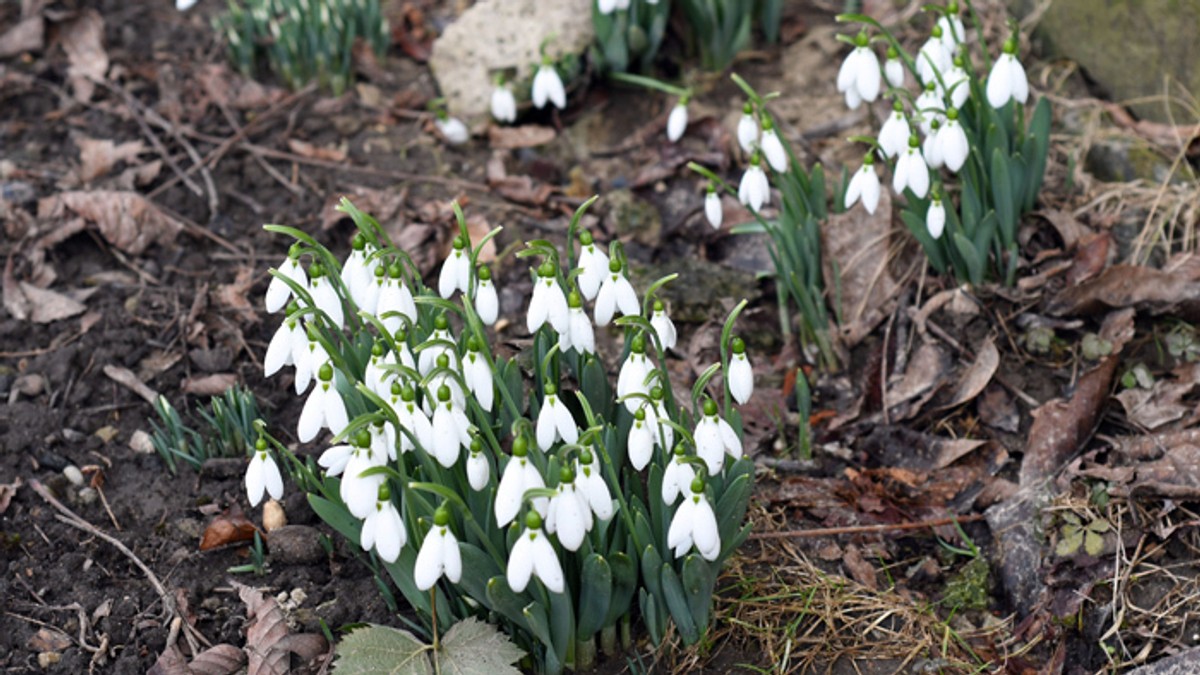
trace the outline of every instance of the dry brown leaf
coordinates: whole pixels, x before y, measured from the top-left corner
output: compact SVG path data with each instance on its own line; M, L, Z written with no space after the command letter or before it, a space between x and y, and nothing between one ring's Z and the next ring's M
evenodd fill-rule
M872 590L878 590L878 582L876 569L863 557L860 547L852 544L847 547L843 561L844 565L854 580Z
M60 26L59 40L67 54L69 63L67 77L77 100L85 103L91 100L96 85L94 81L103 80L109 66L109 58L103 46L104 22L98 11L89 8L79 13L78 16Z
M222 394L237 383L238 379L236 375L231 373L219 373L185 379L181 386L181 390L187 394L203 396L217 396Z
M1097 275L1104 269L1108 262L1109 253L1114 248L1114 242L1112 236L1106 232L1087 235L1081 239L1079 245L1076 249L1071 268L1067 271L1066 280L1067 284L1073 286Z
M292 634L285 637L276 644L276 649L283 650L297 655L303 661L308 662L324 654L330 648L327 640L321 635L313 633L305 633L301 634Z
M132 192L100 191L82 192L66 192L40 200L38 206L38 219L67 219L69 213L74 213L96 225L106 240L124 252L134 255L139 255L152 244L171 244L183 228L183 224L168 216L141 195Z
M203 534L199 547L199 551L206 551L236 543L252 541L257 530L253 523L246 518L240 508L231 507L213 518L207 526Z
M166 647L160 655L153 666L147 671L147 675L193 675L193 673L187 664L186 659L176 645L173 644Z
M285 675L289 670L289 658L287 650L279 648L279 644L288 634L287 624L282 611L275 600L247 586L234 582L234 587L238 589L239 597L247 606L247 616L249 623L246 640L246 651L249 656L249 661L247 675Z
M321 230L328 230L344 219L349 219L348 215L336 209L344 195L360 210L371 215L385 228L395 219L406 198L406 190L380 190L363 186L354 186L346 193L332 195L325 203L321 217Z
M243 322L254 323L258 321L258 316L247 296L255 282L253 269L249 267L240 267L237 272L235 279L232 283L218 286L214 293L216 304L222 307L226 307L234 310L240 314Z
M107 364L102 368L105 375L116 382L128 388L152 405L156 403L159 396L158 393L146 385L131 371L122 367Z
M246 662L246 656L244 651L232 645L226 644L219 644L204 651L197 655L189 665L190 672L195 675L231 675L239 671Z
M886 395L886 405L889 409L909 401L920 398L927 399L938 389L945 380L949 358L937 345L931 342L923 342L909 362L904 374L898 383L890 387ZM914 414L920 408L919 403L909 414Z
M994 428L1011 433L1015 433L1019 430L1020 416L1014 399L1005 388L994 383L987 386L981 396L977 399L976 404L977 412L982 422Z
M1172 446L1157 460L1135 464L1136 478L1127 485L1114 485L1110 491L1116 496L1127 497L1135 494L1146 497L1161 497L1179 500L1200 500L1200 446L1189 444Z
M1200 383L1200 364L1191 364L1175 370L1173 380L1161 379L1156 381L1150 389L1132 388L1121 392L1115 396L1124 408L1127 416L1130 420L1149 430L1156 430L1169 423L1181 419L1195 409L1195 405L1183 401Z
M1130 265L1116 265L1105 270L1101 274L1078 285L1069 287L1050 300L1046 308L1046 313L1057 316L1067 316L1097 314L1112 309L1139 306L1155 312L1172 311L1187 316L1200 316L1200 285L1194 270L1189 267L1175 272L1171 272Z
M556 132L553 127L531 124L515 127L504 127L493 125L488 128L489 142L492 148L506 150L537 147L552 142L556 136Z
M982 439L939 439L935 444L938 454L937 458L933 466L934 469L944 469L975 450L990 442Z
M952 399L943 408L953 408L972 400L982 392L991 380L1000 363L1000 356L993 339L989 336L981 346L975 360L963 375Z
M137 377L140 381L147 382L154 380L157 376L173 367L183 357L179 351L168 351L159 349L152 352L139 362Z
M345 147L320 147L304 141L296 139L289 139L288 143L289 147L294 153L307 158L316 159L333 162L343 162L347 157L347 152Z
M1084 236L1089 233L1089 229L1081 223L1069 212L1052 209L1036 213L1054 227L1063 243L1063 249L1069 250Z
M466 218L466 225L472 249L479 245L480 241L492 230L492 226L482 214L476 213ZM478 257L478 262L482 264L493 262L496 258L496 251L495 238L493 237L482 248Z
M41 628L34 635L30 637L27 644L31 650L39 652L60 652L72 645L70 638L59 630L47 628Z
M138 166L125 169L116 179L116 185L126 191L132 190L136 187L144 187L156 179L161 172L163 164L163 160L157 159Z
M19 476L12 483L4 484L0 484L0 516L6 511L12 499L16 492L23 484Z
M44 45L45 33L44 20L42 16L37 15L24 18L0 35L0 59L13 57L28 52L41 50Z
M884 190L874 216L863 209L852 209L844 213L831 215L827 224L821 228L823 273L827 288L840 288L843 320L841 335L848 348L856 345L890 314L894 306L895 297L900 288L888 270L892 210L889 193Z
M42 289L25 282L19 282L20 291L25 297L29 306L28 320L41 324L49 323L78 315L86 311L86 306L82 303L65 294L46 289Z
M85 137L78 137L75 142L80 151L80 179L86 183L108 174L118 162L134 160L145 148L143 142L139 140L131 141L117 145L111 140L92 139Z
M547 184L538 182L529 176L509 176L504 165L504 152L495 152L486 164L486 175L488 186L507 200L538 206L545 204L553 192L553 188Z

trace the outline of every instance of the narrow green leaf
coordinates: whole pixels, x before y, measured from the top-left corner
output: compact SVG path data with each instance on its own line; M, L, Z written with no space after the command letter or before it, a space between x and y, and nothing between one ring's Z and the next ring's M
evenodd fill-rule
M684 561L681 573L681 580L693 622L702 635L708 628L716 578L716 569L699 555L692 554L687 556Z

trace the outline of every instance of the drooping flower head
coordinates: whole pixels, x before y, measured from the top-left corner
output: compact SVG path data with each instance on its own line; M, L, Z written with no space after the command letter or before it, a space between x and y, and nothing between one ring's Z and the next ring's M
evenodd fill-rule
M470 259L471 253L467 246L468 242L464 236L460 234L454 238L451 252L444 263L439 276L438 289L442 298L448 299L456 290L465 293L469 292L470 284Z
M723 468L726 453L736 459L741 457L743 453L742 443L733 429L725 420L719 417L716 403L710 399L706 399L703 406L703 416L696 426L693 435L695 442L697 455L705 461L710 476L719 475Z
M927 195L930 185L930 173L920 149L920 140L915 134L909 138L907 150L897 159L894 173L892 186L897 195L902 195L907 187L917 198L922 199Z
M651 325L655 330L655 332L664 351L675 348L677 337L677 332L674 324L666 312L665 307L661 300L656 299L653 306L653 311L650 320Z
M515 98L510 88L504 82L498 82L493 90L490 101L491 114L497 122L510 124L515 122L517 114L517 106Z
M861 199L864 207L869 214L874 214L879 202L881 187L879 179L874 168L874 159L872 154L868 153L864 157L862 166L852 177L846 190L844 200L844 207L848 209Z
M545 488L545 482L541 474L528 456L528 442L523 435L518 435L512 442L512 455L505 467L498 485L494 502L494 511L498 527L505 527L515 519L520 510L523 497L527 490ZM548 502L547 498L541 497L533 500L532 508L542 514L546 513Z
M544 56L542 62L535 75L532 85L531 96L535 107L542 109L549 102L560 110L566 108L566 94L564 85L550 56Z
M946 212L940 196L935 195L931 202L926 215L926 224L929 235L934 239L939 239L944 230L946 219Z
M667 545L674 549L676 559L687 552L694 546L706 560L715 561L720 552L720 539L715 513L704 492L705 485L703 478L697 477L690 482L690 492L677 509L668 531Z
M855 40L856 46L846 58L838 72L836 89L844 94L847 106L851 109L857 109L862 103L875 101L880 91L882 77L878 58L869 46L869 39L865 32L859 33Z
M935 25L929 38L920 49L917 56L917 66L918 76L922 84L937 83L940 74L946 73L952 65L952 53L946 47L943 41L943 32L941 26Z
M581 295L577 290L572 290L568 295L568 330L559 334L559 348L564 353L573 349L580 354L596 352L594 332L591 321L584 310Z
M395 562L399 556L400 551L407 542L407 533L401 518L391 499L390 490L385 480L378 488L375 507L364 519L360 534L360 544L365 552L374 547L382 560L389 562Z
M498 317L499 306L498 301L498 296L495 285L492 280L492 274L489 267L485 265L479 265L476 276L477 280L474 299L475 308L481 322L489 326L494 325Z
M435 511L433 524L422 543L413 568L414 582L418 589L424 591L428 590L443 576L452 583L459 583L462 573L462 561L457 539L450 527L450 513L444 503Z
M562 401L555 385L549 382L544 385L544 395L542 404L536 424L536 436L539 448L544 451L548 450L559 440L569 443L577 443L579 434L578 428L570 411Z
M672 142L677 142L685 133L688 123L688 98L685 94L672 109L669 115L667 125L667 133L668 139Z
M753 211L760 211L764 205L768 204L770 200L770 185L767 177L761 166L761 155L760 151L755 151L750 160L750 164L745 172L739 185L738 196L741 203Z
M1009 38L1003 45L1002 53L995 62L989 75L986 88L988 101L995 108L1001 108L1012 99L1023 105L1027 100L1029 93L1028 81L1025 69L1016 56L1017 50L1017 43L1015 38Z
M557 279L557 266L548 260L539 265L527 316L527 328L531 334L537 332L547 321L560 334L568 330L568 306L566 297Z
M592 300L596 298L605 275L609 268L609 257L594 240L592 235L588 230L584 230L579 233L580 253L576 266L580 271L577 280L580 291L585 299Z
M946 110L946 123L938 130L936 139L937 151L948 170L956 173L962 168L970 152L970 147L964 130L958 118L960 113L955 109Z
M755 117L753 105L750 101L744 104L742 115L737 123L736 134L738 142L743 151L749 154L753 152L758 143L759 135L760 131L758 122Z
M296 243L289 250L288 256L277 270L278 274L292 281L297 285L303 288L308 286L307 276L299 260L303 248L301 244ZM291 288L280 276L272 275L265 297L265 308L270 313L274 313L285 306L293 293Z
M723 207L720 196L717 191L715 186L710 184L707 188L704 207L706 219L713 228L719 230L723 221Z
M615 312L619 311L624 316L632 316L640 314L640 308L635 290L624 274L624 267L619 259L614 258L609 260L609 271L602 281L596 298L595 311L595 322L597 326L605 326L609 324Z
M731 351L728 369L726 376L730 392L734 399L740 404L745 404L752 395L754 386L752 368L745 352L745 343L741 338L736 337L731 340Z
M886 55L886 59L884 65L884 73L887 83L892 87L898 89L904 87L905 76L905 72L903 63L899 57L899 51L893 46L889 45Z
M309 267L309 294L317 308L325 314L335 329L341 329L344 325L344 317L341 298L339 297L331 279L327 277L327 271L321 263L315 262Z
M881 127L878 138L879 146L885 157L891 159L903 153L908 148L908 141L912 133L904 108L903 102L898 98L893 102L893 111Z
M281 474L268 449L267 443L264 438L259 438L256 442L254 451L244 479L247 495L251 506L257 506L262 500L264 493L269 494L272 499L281 499L283 494L283 486Z
M592 513L585 497L579 490L575 482L576 478L575 470L568 466L563 466L560 470L560 479L555 494L550 500L544 524L546 533L556 534L562 547L569 551L578 551L593 525Z
M302 442L311 441L322 428L327 428L335 435L341 433L348 424L348 415L342 397L333 381L334 369L328 362L320 366L318 370L317 384L309 395L302 410L298 423L297 438Z
M565 587L563 571L557 555L546 534L542 529L543 518L533 509L526 514L525 528L516 541L510 553L506 574L510 588L517 593L524 592L532 576L538 577L549 591L556 593L564 593Z
M762 129L761 148L763 154L771 168L777 172L784 173L788 170L789 161L786 150L774 126L772 119L764 114Z

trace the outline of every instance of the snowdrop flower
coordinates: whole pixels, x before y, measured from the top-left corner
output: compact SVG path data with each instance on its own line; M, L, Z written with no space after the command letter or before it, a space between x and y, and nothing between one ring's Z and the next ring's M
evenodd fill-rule
M482 444L477 438L472 440L471 449L466 464L466 472L469 484L474 491L480 491L487 487L490 471L488 462L482 451Z
M458 358L454 350L455 341L449 330L449 322L444 314L438 314L434 321L434 329L427 340L418 357L418 370L422 376L426 376L437 366L441 356L445 356L453 361L455 371L459 370ZM450 367L450 362L446 362L446 367Z
M939 144L937 142L937 133L942 124L936 119L932 121L930 132L926 136L922 145L922 153L929 168L935 170L942 168L945 163L942 157Z
M897 195L902 195L906 187L911 190L916 197L922 199L927 195L930 185L930 173L920 149L920 140L915 136L911 136L909 140L909 146L906 152L899 157L894 170L892 186Z
M606 521L611 518L614 513L613 500L606 483L601 475L601 465L594 461L594 456L589 449L581 452L575 464L575 485L593 515L601 521Z
M582 306L582 299L578 291L573 290L568 296L568 329L559 335L559 349L564 353L574 348L579 354L596 353L594 331L591 322Z
M571 444L578 442L578 430L571 412L561 400L554 385L547 382L544 388L545 392L542 405L536 424L536 436L539 448L544 451L549 450L558 439Z
M427 395L424 399L423 405L425 413L432 416L435 409L433 402L436 398L440 387L445 386L449 389L453 406L465 412L467 404L462 384L458 378L454 377L454 373L463 374L465 369L455 354L455 365L452 370L450 365L452 352L446 352L438 356L435 369L428 379L426 386Z
M386 457L389 461L396 459L396 439L395 432L391 425L384 422L384 420L376 420L368 427L370 438L370 448L378 456Z
M1019 103L1023 104L1027 101L1029 93L1028 81L1025 69L1016 57L1017 47L1016 41L1011 38L1004 43L1002 53L995 62L989 75L986 88L988 101L995 108L1001 108L1010 100L1015 100Z
M640 471L646 467L651 460L656 439L656 425L651 411L651 418L647 419L645 407L638 409L634 414L634 419L629 431L627 441L627 450L630 463L636 471Z
M407 542L407 533L399 514L391 500L390 491L385 482L379 486L374 510L369 513L363 523L360 535L360 543L365 552L374 547L382 560L388 562L395 562L402 548Z
M745 345L743 339L734 337L731 341L731 354L726 376L730 393L737 402L744 405L750 398L753 392L753 373L751 365L745 353Z
M497 488L494 504L494 511L498 527L504 528L515 519L520 510L524 494L529 490L544 488L545 484L543 477L527 455L528 443L524 436L517 436L512 443L512 455L505 467ZM540 496L532 501L533 509L541 514L546 514L549 500Z
M672 109L669 115L667 125L667 135L670 142L676 142L683 136L686 130L688 122L688 112L687 107L688 101L688 97L684 96Z
M386 464L387 457L374 452L370 447L369 433L364 430L356 434L354 441L356 448L351 454L344 467L339 493L351 514L360 519L366 519L375 509L379 489L386 482L386 477L380 473L363 475L367 470Z
M416 322L418 314L413 296L403 278L403 271L401 266L398 262L394 262L387 267L387 273L377 298L374 313L388 331L394 334L405 325L405 321L412 323Z
M882 126L878 138L878 143L885 157L892 159L907 150L909 138L912 134L910 126L904 112L903 104L898 98L893 105L893 111Z
M469 292L470 276L470 252L467 247L467 241L463 235L459 235L454 238L452 251L444 263L439 276L438 289L442 298L447 299L457 290L465 293Z
M577 278L579 289L585 299L591 300L595 299L599 291L600 286L609 268L609 257L595 242L590 232L585 230L580 233L579 237L581 248L577 268L581 270Z
M667 545L674 549L676 559L686 553L694 546L706 560L715 561L720 552L720 539L715 514L704 493L704 481L697 477L691 484L691 495L684 499L676 511L668 531Z
M547 260L539 266L527 315L527 329L531 334L536 333L547 321L559 335L568 330L568 305L566 297L556 278L556 265Z
M517 106L515 98L510 88L505 84L497 84L491 95L490 105L493 118L500 123L511 123L515 122L517 111Z
M753 114L753 107L752 103L748 102L743 106L743 113L738 122L736 129L736 134L738 142L743 151L749 154L753 152L758 143L760 129L758 123Z
M847 106L851 109L857 109L863 101L872 102L878 97L881 85L881 73L878 58L869 46L869 40L865 32L860 32L856 39L856 48L847 56L840 69L837 78L837 90L844 94Z
M770 185L766 175L760 165L760 154L756 151L750 161L750 166L743 175L738 192L739 201L753 211L760 211L763 206L769 204L770 198Z
M398 418L401 427L410 433L400 435L400 452L407 452L414 449L413 436L423 451L431 454L434 447L433 430L432 423L421 408L416 402L415 390L410 386L401 386L397 381L392 384L393 393L398 393L398 401L392 406Z
M506 575L510 588L517 593L523 592L528 585L531 576L536 575L550 592L563 593L565 589L563 570L552 545L542 529L542 517L535 511L530 511L526 516L525 528L515 543L510 554Z
M597 8L600 13L605 15L609 15L616 11L616 0L597 0Z
M265 296L265 306L268 313L275 313L285 306L292 295L292 289L280 276L272 275ZM308 287L308 279L303 267L298 260L302 249L300 244L296 244L291 247L288 256L278 269L278 274L292 281L300 287Z
M563 83L553 63L548 57L544 57L543 62L535 75L532 85L532 100L535 106L540 109L545 107L548 101L560 110L566 107L566 95Z
M325 313L336 329L341 329L344 325L344 317L341 299L333 285L332 281L326 276L326 271L320 263L313 263L309 270L309 293L317 309Z
M266 440L260 438L256 443L254 452L246 472L244 480L248 498L251 506L257 506L262 500L265 493L277 500L283 497L283 484L281 474L271 455L267 450Z
M587 533L593 526L592 514L585 497L579 492L575 483L575 473L570 467L563 467L561 471L561 479L554 496L550 499L545 524L545 532L558 535L559 542L567 551L578 551Z
M874 158L869 152L864 158L862 166L852 177L846 190L844 200L844 207L848 210L861 199L864 207L869 214L874 214L879 202L881 188L879 179L874 169Z
M639 333L631 342L630 353L622 364L619 371L616 391L618 400L622 400L629 411L633 412L641 406L645 399L634 394L649 395L647 380L651 370L651 365L645 353L645 338Z
M334 435L340 434L348 424L347 412L341 396L333 382L333 368L329 363L325 363L318 369L318 382L309 395L302 410L298 423L298 439L302 442L310 442L322 428L329 428Z
M489 266L481 265L477 270L477 280L474 299L475 309L482 323L489 326L494 325L498 317L498 296Z
M432 453L443 467L448 468L454 465L460 454L460 447L469 449L471 442L471 425L463 409L452 401L450 387L442 384L437 391L437 404L431 421L432 431Z
M939 17L936 24L941 31L941 41L946 50L952 53L956 53L966 37L964 24L958 13L958 2L950 2L946 9L946 13Z
M382 340L377 340L372 346L371 355L366 366L362 382L373 392L386 399L390 388L394 373L386 368L396 363L395 355Z
M439 112L435 120L435 126L444 141L451 145L460 145L468 141L470 137L470 132L464 123L459 119L455 117L450 117L443 112Z
M782 173L788 171L788 155L769 117L764 117L761 145L761 150L768 163L775 171Z
M649 392L651 406L647 406L647 419L650 420L652 411L655 430L655 443L666 452L673 446L675 433L674 429L669 423L671 418L665 406L664 392L662 386L653 386Z
M185 12L192 8L196 4L197 0L176 0L175 4L178 12Z
M326 474L330 476L337 476L343 473L354 453L359 449L352 445L337 445L330 447L323 452L318 459L318 465L325 469Z
M683 446L679 445L675 450L673 455L669 460L663 474L661 494L663 500L668 506L674 504L680 495L684 494L696 477L695 470L685 457Z
M317 327L311 323L305 323L304 332L305 337L302 343L298 338L292 345L297 348L292 354L293 365L296 367L294 387L297 395L302 395L308 388L317 369L329 360L327 352L317 339L318 331Z
M283 366L294 364L294 354L303 354L307 346L307 335L300 327L300 320L296 318L286 318L273 335L268 345L264 360L264 371L265 377L269 377L279 371Z
M602 281L596 298L595 311L595 324L602 327L609 324L615 312L618 311L624 316L640 315L640 308L637 297L636 292L622 271L623 267L620 260L612 259L609 263L609 272Z
M467 339L467 353L462 363L462 376L467 386L482 409L491 413L494 395L493 370L482 353L480 341L473 335Z
M373 308L366 307L374 276L373 266L369 266L368 257L371 252L367 248L367 239L361 232L356 234L352 240L351 251L342 266L341 277L344 285L349 293L351 299L357 307L373 313Z
M418 590L426 591L432 588L439 578L443 576L452 583L459 583L462 573L462 561L458 541L449 526L450 515L444 504L435 511L433 525L423 541L413 568L414 582Z
M883 67L885 79L890 86L898 89L904 87L905 75L904 65L899 57L899 53L894 46L889 46L887 50L887 56Z
M718 475L723 468L725 455L727 453L736 459L741 457L743 453L742 443L733 429L726 421L718 416L716 404L710 399L705 399L702 419L697 423L693 435L695 442L697 455L706 462L709 476Z
M677 334L675 326L666 312L662 302L656 299L654 304L650 322L656 333L664 351L675 348L677 339Z
M715 186L709 185L706 195L704 207L706 219L713 228L719 230L723 221L723 207L720 196L717 192Z
M970 149L965 132L958 120L958 111L950 108L947 112L947 119L944 125L938 131L936 138L937 150L947 169L956 173L962 168L969 154Z
M918 76L923 84L937 83L939 74L947 72L952 64L952 56L951 51L947 49L942 39L943 35L942 29L935 25L931 36L924 44L918 52L917 61Z
M931 133L934 124L944 122L945 116L943 99L938 92L936 83L930 82L914 102L914 114L923 133L927 135Z
M946 214L945 209L941 200L938 196L934 196L928 209L926 216L926 224L929 235L935 240L940 238L944 230L946 219Z
M949 97L951 106L955 108L962 108L970 94L969 80L963 65L962 56L956 56L951 68L943 77L947 96Z

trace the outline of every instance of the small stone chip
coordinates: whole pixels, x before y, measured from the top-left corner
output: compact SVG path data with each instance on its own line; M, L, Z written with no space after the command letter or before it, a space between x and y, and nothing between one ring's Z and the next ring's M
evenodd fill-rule
M74 465L67 465L62 471L63 475L75 486L82 486L84 483L84 477L80 469Z
M60 662L62 656L57 652L42 652L38 654L37 658L39 666L43 669L47 669L51 666Z
M281 504L273 499L269 499L263 506L262 519L264 531L272 532L288 524L286 514Z
M143 430L140 429L134 432L129 442L129 447L137 453L142 454L154 454L156 450L153 443L151 435Z

